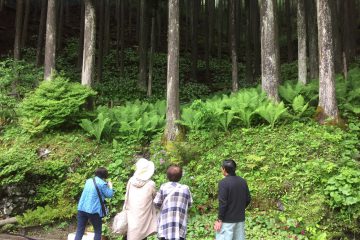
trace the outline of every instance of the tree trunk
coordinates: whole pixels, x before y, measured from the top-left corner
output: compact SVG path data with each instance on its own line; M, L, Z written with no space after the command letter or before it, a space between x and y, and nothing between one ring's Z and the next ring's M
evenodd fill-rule
M280 65L279 56L278 35L276 9L277 0L263 0L261 3L261 45L262 79L262 88L267 94L268 98L276 102L280 101L279 100L278 91L279 77L279 73Z
M136 41L139 42L140 34L140 27L141 23L139 22L141 22L140 17L141 19L140 15L141 9L141 1L143 0L138 0L136 6Z
M152 10L151 33L151 43L149 61L149 74L147 90L147 95L149 98L152 94L152 88L153 70L153 60L154 56L155 40L155 21L156 13L155 9Z
M27 40L28 36L28 32L29 20L31 4L30 0L25 0L25 13L23 21L22 30L21 48L25 47Z
M64 18L64 1L66 0L58 0L58 17L57 24L58 22L57 37L57 49L58 51L62 49L63 38L62 34L63 36Z
M318 52L318 40L317 27L316 8L316 4L315 0L307 0L308 12L307 16L308 22L307 27L308 27L309 57L309 77L312 79L318 78L319 76Z
M231 46L230 53L231 51L232 69L232 92L234 92L238 91L238 76L237 59L237 55L236 36L236 12L235 14L236 8L236 0L230 0L229 10L230 12L230 36Z
M14 52L14 59L16 60L20 60L21 58L21 40L22 30L23 16L24 4L24 0L17 0L16 3L16 12L15 31Z
M180 130L178 124L175 122L180 119L179 88L179 0L169 0L169 14L168 25L169 23L168 32L168 53L167 76L167 106L166 121L165 136L168 141L174 141L178 135Z
M210 51L209 52L211 57L213 52L214 34L214 17L215 5L215 1L213 0L208 0L209 2L209 15L208 13L209 19L209 47Z
M82 85L85 85L91 87L93 83L94 75L95 56L96 48L96 23L95 4L95 0L84 0L85 10L84 38L83 58L82 71L82 77L81 81Z
M141 0L140 12L140 33L139 54L139 69L138 86L140 90L146 91L147 81L147 50L148 46L147 31L147 14L146 7L147 9L146 0Z
M338 19L342 17L338 15L338 11L337 0L331 0L333 1L329 1L330 11L332 15L331 17L332 27L333 40L334 48L333 47L334 53L334 61L335 73L340 73L342 69L342 44L340 30L339 20Z
M41 5L41 12L39 28L38 35L37 43L36 58L36 65L39 67L42 63L42 52L44 40L44 36L46 23L46 19L47 15L46 16L47 8L47 0L42 0Z
M161 25L162 27L161 22L162 24L161 19L161 2L159 2L158 8L156 13L157 23L157 41L155 42L157 42L156 46L157 44L157 49L160 50L161 46Z
M223 0L219 0L218 2L217 19L218 26L217 39L218 48L217 49L217 57L220 58L221 58L222 44L222 21L223 13L222 15L223 7Z
M210 38L209 33L210 35L209 16L209 1L211 0L206 0L205 3L205 19L204 23L205 37L204 42L205 40L205 70L206 68L205 77L207 81L208 81L210 73L210 62L209 64L210 58Z
M250 0L252 29L253 40L254 44L253 43L254 61L254 75L253 73L254 78L256 78L260 76L261 72L261 43L260 38L261 40L260 33L260 11L258 1L254 1Z
M251 36L251 30L250 1L252 0L245 0L245 12L246 16L245 21L246 28L245 51L245 63L246 61L245 72L246 82L248 83L252 83L253 81L253 75L252 60L253 58L251 54L252 44L253 40Z
M293 55L292 38L292 34L291 13L291 9L290 0L285 0L285 18L287 23L286 26L286 32L287 46L287 50L288 62L292 62L293 60ZM277 11L276 9L275 11Z
M84 0L80 0L81 8L81 12L80 27L80 31L79 44L78 53L77 68L80 69L82 68L83 55L84 43L84 36L85 12L85 7Z
M303 84L307 84L307 44L306 46L307 40L306 29L305 0L297 0L297 22L298 44L298 81Z
M51 80L51 76L53 73L55 69L56 46L56 38L57 26L56 19L57 13L56 4L57 0L48 0L47 13L46 31L45 52L44 73L44 79L47 80Z
M97 67L97 82L100 83L102 79L103 62L104 48L104 24L105 20L104 11L104 6L105 2L103 1L102 1L98 3L99 5L99 24L98 31L99 29L98 40L99 40L98 47Z
M110 4L109 0L104 0L105 5L104 6L104 54L106 57L109 53L109 48L111 36L110 35Z
M319 104L318 108L319 116L318 120L322 123L329 117L338 122L338 109L336 100L335 85L334 53L333 47L332 24L332 19L331 8L330 4L328 0L317 0L317 14L319 45Z
M197 71L198 51L198 30L199 10L199 6L198 1L200 0L192 0L192 11L191 26L192 24L191 33L191 44L192 48L191 57L192 62L191 73L191 79L194 81L198 80L197 79Z

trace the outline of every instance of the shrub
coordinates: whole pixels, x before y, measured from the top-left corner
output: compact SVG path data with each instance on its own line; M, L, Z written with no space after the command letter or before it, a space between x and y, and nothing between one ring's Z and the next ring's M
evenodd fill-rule
M27 131L31 133L38 133L61 125L67 122L76 121L79 113L87 98L96 95L94 91L77 83L71 83L62 77L58 76L51 81L43 81L40 85L34 92L26 97L20 105L19 108L20 122L22 127Z

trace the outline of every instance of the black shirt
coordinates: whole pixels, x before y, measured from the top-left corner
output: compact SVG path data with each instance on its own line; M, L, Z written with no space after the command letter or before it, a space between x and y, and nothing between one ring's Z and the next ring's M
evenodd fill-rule
M218 193L219 205L218 219L228 223L241 222L245 221L245 209L250 204L251 198L247 183L244 179L238 176L232 176L228 175L223 179L219 182L219 189Z

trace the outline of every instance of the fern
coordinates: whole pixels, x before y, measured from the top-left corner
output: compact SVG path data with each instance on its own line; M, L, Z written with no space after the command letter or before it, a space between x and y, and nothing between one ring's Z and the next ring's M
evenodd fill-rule
M295 113L297 118L301 117L304 112L308 109L308 104L310 103L305 103L305 101L302 95L298 95L300 96L295 97L292 104L292 108Z
M181 120L178 121L178 123L182 125L187 127L192 130L198 130L203 126L204 122L204 120L202 112L194 110L190 108L184 108L181 115Z
M294 84L294 83L287 82L283 85L279 86L279 93L281 97L289 103L292 103L295 97L298 96L303 89L303 85L299 83Z
M103 133L107 131L109 133L111 130L112 125L110 119L105 117L104 116L102 113L100 113L95 121L93 122L87 119L82 119L80 126L88 133L96 138L97 142L100 142L101 138L103 135Z
M263 105L257 108L256 112L271 125L271 128L273 128L275 124L280 118L281 116L287 112L287 110L284 106L284 103L282 102L278 104L270 103Z

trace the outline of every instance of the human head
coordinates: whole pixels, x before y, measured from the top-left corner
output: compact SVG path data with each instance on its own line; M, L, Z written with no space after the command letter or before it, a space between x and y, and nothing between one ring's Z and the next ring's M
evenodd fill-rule
M155 170L154 163L144 158L140 158L136 163L136 170L133 176L140 180L146 181L150 179L153 175Z
M102 179L107 179L108 177L108 173L107 169L103 167L98 167L100 168L97 168L95 172L95 176L96 176Z
M172 165L168 167L167 172L167 177L169 181L174 182L179 182L181 180L182 176L182 168L180 166L174 165Z
M222 164L222 168L228 175L235 176L236 174L235 175L236 168L236 164L234 160L230 159L225 159L227 160L224 160Z

